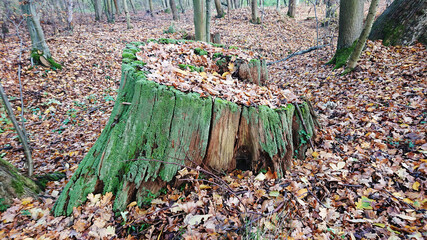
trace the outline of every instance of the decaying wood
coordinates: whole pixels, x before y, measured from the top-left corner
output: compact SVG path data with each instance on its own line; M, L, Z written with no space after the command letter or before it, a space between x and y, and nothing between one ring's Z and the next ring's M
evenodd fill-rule
M89 193L112 192L116 196L114 206L115 210L123 210L130 202L136 201L140 206L148 193L156 193L173 179L182 165L193 166L198 165L204 168L219 172L227 172L238 168L255 171L270 168L280 176L289 168L293 155L304 156L304 152L307 148L307 136L312 137L315 133L313 120L307 103L300 103L301 115L296 114L294 104L289 104L277 109L272 109L266 106L246 106L209 96L202 97L197 93L184 93L171 86L165 86L146 79L145 72L132 64L133 58L128 54L129 59L123 59L121 84L116 102L108 123L97 141L88 153L59 197L54 208L55 215L70 215L73 208L83 203ZM256 67L249 68L252 75L256 75L255 82L264 83L267 74L259 71L267 66L260 61L251 61ZM139 51L137 47L128 45L128 50ZM150 161L146 159L154 159L159 161ZM303 128L303 120L307 127Z

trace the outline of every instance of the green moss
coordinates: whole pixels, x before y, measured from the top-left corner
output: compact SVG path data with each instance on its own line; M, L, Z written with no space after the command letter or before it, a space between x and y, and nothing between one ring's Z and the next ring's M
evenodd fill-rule
M195 54L200 56L204 55L206 55L209 53L205 50L200 48L195 48L194 51Z
M34 64L39 65L43 65L41 61L40 57L43 56L43 52L39 51L41 50L33 49L30 54L31 59L32 59ZM45 58L48 62L52 70L62 69L62 65L56 62L55 61L52 57Z
M0 198L0 212L4 212L8 208L11 206L3 203L5 200L4 198Z
M183 70L187 70L188 69L192 72L204 72L205 70L203 66L199 67L186 64L178 64L178 67Z
M164 30L163 33L168 34L172 34L176 32L174 25L175 24L171 24L168 28L169 29Z
M15 190L15 191L18 195L19 197L23 192L24 194L24 185L21 181L14 179L11 182L12 186Z
M226 46L223 44L211 43L212 46L220 48L224 48Z
M216 65L221 67L222 66L227 62L226 59L220 59L216 61Z
M229 49L234 49L238 50L238 47L234 46L229 46Z
M133 60L137 58L136 57L133 53L127 52L123 52L122 54L122 58L128 58Z
M342 67L346 64L348 59L352 53L356 45L357 41L357 39L352 45L352 46L340 49L337 49L337 50L334 56L327 64L335 64L335 65L334 69L338 69Z
M396 24L392 22L388 22L384 27L382 31L383 33L383 45L387 46L392 45L396 45L401 39L404 32L405 28L404 26L400 24Z
M251 58L250 63L260 64L260 60L258 59L252 59Z
M215 60L217 58L223 57L223 53L221 52L217 52L213 54L213 60Z

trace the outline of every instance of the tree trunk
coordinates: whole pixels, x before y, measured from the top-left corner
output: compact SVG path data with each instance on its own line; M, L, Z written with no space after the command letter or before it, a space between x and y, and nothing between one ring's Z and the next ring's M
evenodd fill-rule
M224 10L222 8L221 4L221 0L214 0L217 13L217 16L215 17L220 18L224 17Z
M276 11L279 12L280 10L280 0L277 0L276 3Z
M100 0L94 0L95 17L95 21L100 21L102 16L101 9L101 5Z
M287 13L288 16L293 18L295 17L296 9L296 0L289 0L288 12Z
M4 199L3 204L9 205L13 203L13 198L19 198L30 197L37 198L37 194L41 191L35 182L29 178L26 177L19 173L17 169L10 163L0 158L0 199Z
M382 39L384 45L409 45L413 44L417 41L427 45L427 1L423 0L395 0L382 14L374 23L370 34L369 39L373 40Z
M252 12L251 16L251 20L250 22L254 24L259 24L261 23L260 19L259 14L257 3L257 0L251 0L251 12Z
M154 15L153 16L154 13L152 0L148 0L149 2L149 8L151 16L153 17Z
M104 0L105 11L107 18L107 22L112 23L114 23L115 19L113 9L113 5L112 0Z
M171 11L173 16L173 20L175 21L179 20L179 16L177 8L175 2L175 0L170 0Z
M339 32L336 52L333 58L329 63L331 64L335 64L335 69L339 68L345 65L351 53L353 52L356 41L360 35L363 25L363 21L364 1L354 0L340 0L339 26Z
M364 1L356 0L340 0L339 27L339 33L337 46L337 50L345 48L351 47L358 38L362 30L363 25L363 21Z
M365 25L358 40L354 50L349 59L347 69L346 71L349 72L353 70L356 66L359 59L361 53L365 45L365 43L371 30L374 20L379 0L372 0L371 3L367 17Z
M211 0L206 0L206 42L211 42L211 40L210 36L211 36L210 32L210 28L211 12Z
M328 26L331 19L335 18L336 16L336 0L326 0L326 6L325 21L324 26Z
M73 0L67 0L67 30L71 31L72 33L73 29L73 10L74 5Z
M131 29L132 27L131 23L130 22L130 16L127 4L127 0L123 0L123 5L126 19L127 27L127 29Z
M183 0L179 0L179 2L181 9L181 13L185 14L183 13L185 13L185 9L183 4L182 1Z
M32 44L32 50L38 50L42 51L43 56L48 59L51 58L51 54L49 48L46 43L44 33L40 24L40 20L36 10L34 0L21 0L20 3L21 9L23 13L27 23L27 28L28 28Z
M207 18L206 20L205 4L205 0L193 0L194 17L195 35L195 40L200 41L206 41L207 37L205 36L207 35L206 30L206 24Z
M302 121L293 104L289 104L274 110L266 106L253 107L245 106L210 96L201 98L199 93L185 93L170 87L146 80L145 72L135 68L136 53L141 49L128 43L126 51L126 56L123 60L121 84L117 99L108 123L97 141L82 161L58 199L53 210L55 215L70 215L74 207L81 205L89 193L112 192L115 196L114 210L122 210L131 202L136 200L139 206L148 193L157 194L159 190L172 180L181 166L201 166L222 172L228 172L240 167L244 170L258 171L269 167L281 176L289 166L295 149L299 154L303 154L307 146L302 141L306 135L313 136L315 131L309 107L305 102L299 105L302 111L301 115L307 127L303 129Z
M134 0L129 0L130 4L134 14L137 14L137 9L136 11L135 5L133 1ZM145 1L142 2L145 3Z
M120 16L121 15L121 11L119 7L118 1L117 0L113 0L117 16Z

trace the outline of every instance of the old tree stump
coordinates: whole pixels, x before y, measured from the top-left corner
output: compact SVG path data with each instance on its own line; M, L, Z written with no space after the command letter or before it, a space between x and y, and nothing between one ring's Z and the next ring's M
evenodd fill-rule
M112 192L115 196L114 209L123 210L131 201L137 201L138 205L142 205L143 198L149 193L156 193L172 180L182 166L198 166L215 171L227 172L237 168L258 171L269 167L280 175L290 166L290 160L297 153L302 156L307 148L308 138L315 134L313 118L307 103L299 101L289 90L283 90L274 86L266 87L268 79L265 62L251 52L245 53L234 48L229 48L197 42L162 39L139 43L128 44L123 54L121 86L110 119L99 138L83 160L59 197L54 208L55 215L71 214L73 208L82 204L90 193L101 193ZM303 124L294 104L298 104L306 127Z

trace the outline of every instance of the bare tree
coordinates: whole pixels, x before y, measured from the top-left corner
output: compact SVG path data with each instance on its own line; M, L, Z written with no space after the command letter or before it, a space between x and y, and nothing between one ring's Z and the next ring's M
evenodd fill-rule
M215 17L220 18L224 17L224 10L222 8L221 4L221 0L214 0L217 13L217 16Z
M131 29L132 27L131 23L130 22L130 16L127 4L127 0L123 0L123 5L126 18L127 28L127 29Z
M204 0L193 0L194 17L195 35L195 39L199 41L206 41L207 37L206 28L206 20L207 22L206 16L205 5L206 1Z
M36 10L36 8L34 0L20 0L20 5L23 15L26 20L32 44L33 51L41 51L43 56L47 59L51 58L51 54L48 46L46 43L44 33L42 28L40 24L40 20Z
M251 17L252 15L251 19L251 23L256 24L260 24L261 22L259 15L258 7L257 4L257 0L251 0L251 13L252 11Z
M173 16L173 20L175 21L179 20L179 16L175 1L176 0L168 0L170 1L171 11Z
M74 5L73 0L66 0L67 4L67 28L69 31L73 31L73 9Z
M93 0L94 7L95 11L95 21L100 21L101 19L102 13L100 0Z
M353 70L356 66L359 59L361 53L365 45L365 43L371 30L374 20L379 0L372 0L371 3L367 17L365 25L362 31L355 47L354 50L350 56L347 66L346 72L349 72Z

